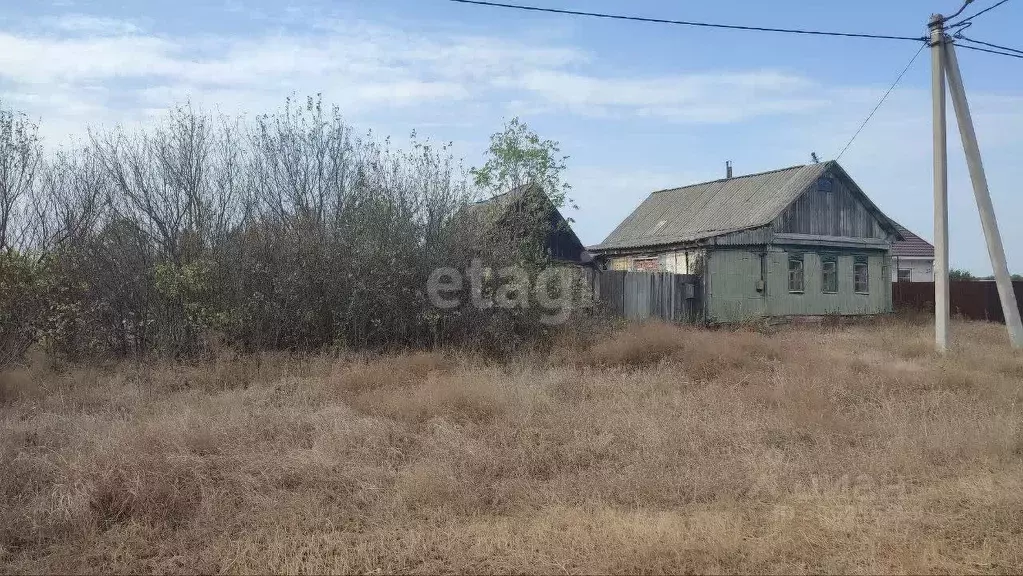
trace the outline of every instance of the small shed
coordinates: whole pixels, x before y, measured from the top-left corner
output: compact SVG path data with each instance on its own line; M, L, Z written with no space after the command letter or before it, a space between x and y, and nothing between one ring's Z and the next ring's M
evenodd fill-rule
M488 227L493 233L504 234L511 243L527 233L522 226L531 226L539 223L545 227L544 248L551 259L557 263L589 267L595 266L593 258L573 230L569 222L544 192L537 186L527 184L482 201L477 202L470 207L471 212L479 218L482 225Z
M767 316L866 315L892 311L890 253L893 242L902 238L894 222L883 214L839 164L831 161L723 179L654 192L598 245L589 248L603 268L615 270L658 271L700 275L706 318L711 321L736 322Z

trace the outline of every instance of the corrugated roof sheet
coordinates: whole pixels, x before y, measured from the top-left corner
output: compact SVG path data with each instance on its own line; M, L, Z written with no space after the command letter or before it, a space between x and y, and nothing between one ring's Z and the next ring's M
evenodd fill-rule
M672 189L654 192L601 243L593 248L599 250L643 247L692 241L769 224L813 182L837 164L832 161L719 180Z
M934 258L934 246L925 240L896 222L892 222L905 240L897 241L893 244L891 255L894 257L911 258Z

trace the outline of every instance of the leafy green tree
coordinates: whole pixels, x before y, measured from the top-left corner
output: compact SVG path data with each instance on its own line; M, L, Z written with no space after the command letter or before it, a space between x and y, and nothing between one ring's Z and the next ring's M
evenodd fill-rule
M548 248L557 242L571 218L556 218L555 213L567 207L577 208L569 197L571 186L563 179L568 156L562 154L559 142L541 138L518 118L513 118L491 137L483 165L469 170L477 189L496 198L473 213L482 219L477 228L476 256L481 256L496 274L485 274L474 285L478 295L500 302L523 302L542 293L563 302L577 302L581 300L583 277L577 270L558 266ZM502 306L482 312L481 317L510 349L529 339L549 335L544 311L538 306ZM531 281L535 281L532 297L528 292ZM560 309L568 312L572 304ZM554 285L546 279L557 280Z
M972 273L967 270L963 269L952 269L949 273L950 280L974 280L976 279Z
M546 241L555 230L555 222L550 217L550 208L560 209L567 205L576 208L568 197L571 187L563 178L568 156L562 154L558 142L541 138L518 118L512 118L502 129L491 136L490 145L484 154L485 162L481 167L470 168L470 173L478 189L492 196L513 192L519 194L512 203L498 202L492 207L498 214L484 215L485 225L479 228L484 237L480 246L486 246L493 254L506 254L517 253L520 264L542 267L551 262L545 250ZM490 227L500 219L500 231Z
M492 135L489 147L485 153L486 162L480 167L471 168L470 173L478 187L495 195L532 183L543 191L557 209L572 203L568 196L571 186L562 179L569 156L561 155L560 144L553 140L543 140L524 123L516 117L505 124L503 130Z

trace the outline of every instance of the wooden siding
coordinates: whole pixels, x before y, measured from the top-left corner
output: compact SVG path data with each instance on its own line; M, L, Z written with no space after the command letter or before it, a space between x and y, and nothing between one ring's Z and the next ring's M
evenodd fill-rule
M781 233L792 233L825 236L886 239L887 234L877 219L860 200L859 196L853 192L843 178L831 175L831 191L821 190L816 181L772 223L773 231Z
M856 256L852 254L821 253L802 250L791 252L803 255L804 267L804 292L791 294L788 289L788 263L790 252L774 249L767 253L767 313L772 316L805 315L870 315L891 312L891 278L886 253L866 253L868 265L869 289L867 294L857 293L854 288L854 263ZM838 293L823 293L822 255L836 256L838 266Z
M886 253L876 252L858 254L868 258L869 291L866 295L854 291L853 266L857 254L825 251L818 252L803 248L792 252L802 254L804 261L804 289L802 293L790 293L788 289L788 264L789 252L783 249L772 248L765 252L750 250L718 250L710 253L705 278L705 304L708 320L719 322L741 322L764 316L870 315L891 312L891 274ZM838 292L833 294L823 292L822 258L826 255L836 257L838 265ZM764 279L763 290L758 292L758 282Z
M711 243L718 246L742 246L763 245L771 243L774 231L770 225L764 227L747 230L743 230L716 237L710 240Z
M707 316L709 320L719 322L737 322L750 320L765 315L767 311L765 294L757 289L758 280L761 280L762 267L760 253L746 250L715 250L708 255L705 279L705 293Z
M568 222L553 205L549 205L547 215L549 230L546 239L546 247L550 256L556 260L574 263L583 263L583 255L586 250Z
M596 296L603 308L611 314L631 320L640 321L655 318L672 322L694 323L702 320L702 306L700 298L700 278L696 276L665 273L606 271L596 277L595 288Z

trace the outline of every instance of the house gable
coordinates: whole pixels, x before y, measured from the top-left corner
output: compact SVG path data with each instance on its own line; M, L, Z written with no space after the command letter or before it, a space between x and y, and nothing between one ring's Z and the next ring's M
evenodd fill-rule
M546 221L548 229L545 240L545 247L550 257L556 261L567 263L592 265L592 258L576 235L568 221L545 193L535 186L524 185L473 206L473 211L483 217L480 225L485 227L492 234L505 234L514 239L524 234L523 226L532 226L538 216Z
M808 185L804 191L773 220L771 228L774 233L783 237L790 234L823 237L867 239L889 242L899 236L894 225L866 196L850 177L834 162L829 167L823 174Z

